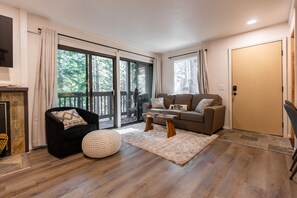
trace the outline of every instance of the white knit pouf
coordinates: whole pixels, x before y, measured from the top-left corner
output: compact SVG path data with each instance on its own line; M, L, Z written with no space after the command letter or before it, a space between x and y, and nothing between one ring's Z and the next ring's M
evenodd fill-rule
M114 154L119 151L119 150L121 146L121 138L120 134L114 131L110 130L97 130L87 134L83 139L82 142L82 147L83 153L89 157L94 158L103 158Z

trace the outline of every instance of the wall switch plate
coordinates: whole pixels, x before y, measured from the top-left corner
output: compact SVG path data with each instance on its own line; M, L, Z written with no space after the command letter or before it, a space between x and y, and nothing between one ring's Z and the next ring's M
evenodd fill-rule
M224 84L219 84L218 88L220 92L221 91L224 91L225 87L224 88Z

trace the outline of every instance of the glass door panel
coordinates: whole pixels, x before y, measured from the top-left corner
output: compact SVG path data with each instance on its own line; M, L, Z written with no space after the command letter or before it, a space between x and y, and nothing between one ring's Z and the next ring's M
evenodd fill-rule
M126 124L130 122L128 113L130 106L131 102L130 95L130 74L131 72L130 67L128 61L120 60L120 91L121 95L120 100L121 108L121 122L122 124Z
M91 55L92 59L91 80L91 84L92 90L91 88L90 96L91 110L99 115L99 128L101 129L115 127L115 109L114 84L114 80L113 76L114 72L114 62L112 58L103 57L95 55Z
M74 51L70 51L66 49L59 49L57 59L58 59L57 63L58 65L57 70L57 80L58 102L60 107L67 106L76 107L85 109L89 109L88 103L87 90L88 92L87 79L87 55L84 53Z
M152 88L152 84L153 78L152 80L153 71L153 67L151 64L139 63L138 68L138 77L137 75L138 81L138 87L139 91L137 100L137 104L138 120L143 120L142 113L143 113L142 108L142 104L146 102L149 102L149 98L151 98Z
M142 120L142 102L148 102L148 98L151 96L152 86L152 65L150 64L141 63L136 61L124 60L120 60L120 77L121 87L120 85L121 91L121 122L123 125L135 122Z

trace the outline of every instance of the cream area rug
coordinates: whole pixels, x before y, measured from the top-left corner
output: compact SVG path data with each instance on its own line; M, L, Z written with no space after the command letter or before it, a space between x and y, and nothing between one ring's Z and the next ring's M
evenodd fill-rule
M189 161L198 153L204 149L204 148L218 137L218 135L214 134L210 136L202 134L195 133L183 130L176 129L176 135L170 138L167 138L166 126L163 126L154 124L154 129L144 133L145 123L143 122L116 129L114 130L120 133L123 141L137 147L162 157L168 160L175 162L176 164L183 165Z

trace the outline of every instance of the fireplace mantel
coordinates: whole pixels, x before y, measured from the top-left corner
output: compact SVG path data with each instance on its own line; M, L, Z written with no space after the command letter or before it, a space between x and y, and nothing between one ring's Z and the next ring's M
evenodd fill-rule
M18 154L22 153L27 152L29 151L28 130L28 89L27 87L5 86L0 86L0 101L4 101L9 102L10 110L10 120L11 118L10 124L11 134L12 148L14 145L13 151L12 149L12 154Z
M0 92L28 92L28 88L26 87L22 87L8 86L0 86Z

